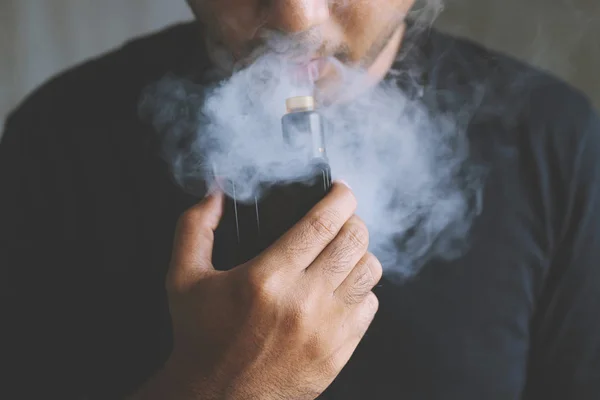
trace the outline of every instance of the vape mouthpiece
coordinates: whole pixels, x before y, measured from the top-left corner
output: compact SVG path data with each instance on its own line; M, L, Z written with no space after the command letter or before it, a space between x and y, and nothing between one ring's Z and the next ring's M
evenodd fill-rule
M327 159L325 144L325 125L321 116L316 110L316 103L314 97L310 96L299 96L289 98L285 101L288 112L282 119L283 136L287 145L296 150L306 152L309 159L318 159L326 161Z
M308 111L314 111L316 107L315 106L315 101L314 97L310 96L299 96L295 97L291 97L286 100L286 107L288 113Z

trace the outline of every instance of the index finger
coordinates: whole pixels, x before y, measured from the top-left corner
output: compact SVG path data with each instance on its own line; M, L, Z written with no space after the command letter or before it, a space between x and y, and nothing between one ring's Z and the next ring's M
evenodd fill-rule
M357 207L357 201L350 188L342 182L336 182L325 198L315 205L308 214L271 246L261 257L267 265L272 265L278 268L284 264L286 269L301 270L307 268L337 235L346 222L354 215Z

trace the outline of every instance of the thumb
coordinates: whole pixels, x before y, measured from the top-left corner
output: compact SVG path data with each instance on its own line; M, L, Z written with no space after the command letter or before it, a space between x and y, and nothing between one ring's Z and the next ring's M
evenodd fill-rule
M214 232L218 227L223 211L223 192L214 192L199 203L187 210L178 220L174 241L170 273L179 283L191 283L201 275L215 271L212 262L212 254L214 242Z

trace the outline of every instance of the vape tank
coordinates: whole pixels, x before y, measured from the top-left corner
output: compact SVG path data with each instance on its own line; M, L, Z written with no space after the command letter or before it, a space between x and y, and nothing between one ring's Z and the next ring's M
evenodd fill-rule
M215 252L226 258L219 260L220 268L227 269L246 262L253 258L272 244L303 217L317 203L328 193L332 185L331 172L327 158L325 142L326 122L316 110L314 98L310 96L288 98L286 104L287 112L282 118L282 132L285 145L308 164L305 175L299 177L292 182L281 182L269 187L264 195L250 204L239 202L235 195L235 187L230 191L230 195L226 198L223 218L215 239Z

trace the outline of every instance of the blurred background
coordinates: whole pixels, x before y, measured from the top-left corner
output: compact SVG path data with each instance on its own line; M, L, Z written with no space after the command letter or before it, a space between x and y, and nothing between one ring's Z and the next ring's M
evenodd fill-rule
M126 40L161 28L178 21L192 19L184 0L0 0L0 127L9 111L13 108L34 88L61 70L120 45ZM600 107L600 24L600 0L446 0L446 7L435 23L439 29L474 40L491 48L514 56L559 75L590 95Z

